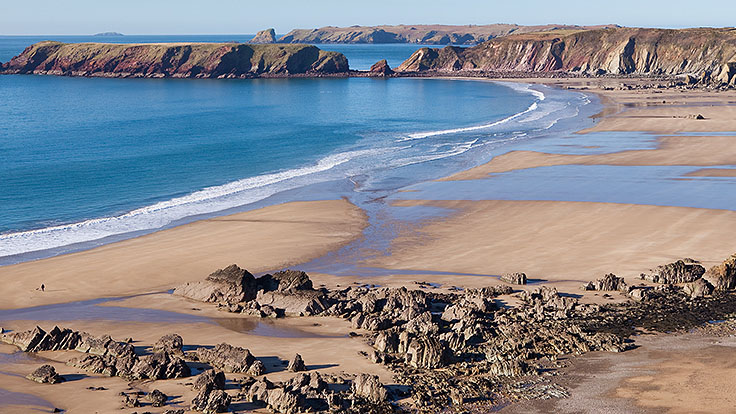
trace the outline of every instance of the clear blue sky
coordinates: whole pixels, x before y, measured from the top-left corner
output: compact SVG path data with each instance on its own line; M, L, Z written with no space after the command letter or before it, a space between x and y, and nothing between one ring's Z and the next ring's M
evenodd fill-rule
M614 23L629 26L657 27L730 26L736 25L736 0L610 0L606 1L550 0L467 0L463 1L373 0L364 1L338 0L313 1L307 0L126 0L120 1L96 0L0 0L0 34L89 34L105 31L116 31L128 34L235 34L254 33L262 28L275 27L278 33L284 33L293 28L309 28L330 25L338 26L388 24L483 24L496 23L541 24L553 23L566 24L603 24Z

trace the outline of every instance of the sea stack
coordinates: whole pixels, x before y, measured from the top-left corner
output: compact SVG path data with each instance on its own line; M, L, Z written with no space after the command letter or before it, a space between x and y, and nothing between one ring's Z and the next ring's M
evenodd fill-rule
M254 38L247 42L253 44L269 44L276 43L275 29L270 28L265 30L259 31Z

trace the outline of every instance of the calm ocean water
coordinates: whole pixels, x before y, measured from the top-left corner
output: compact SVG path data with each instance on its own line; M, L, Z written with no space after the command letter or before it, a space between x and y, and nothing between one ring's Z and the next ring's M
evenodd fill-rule
M95 79L12 75L0 78L0 263L10 263L95 245L98 241L160 229L201 216L272 200L285 201L283 194L297 192L301 198L319 199L395 188L437 178L483 162L493 148L560 128L560 121L574 118L589 101L584 95L528 85L433 79L293 79L243 80ZM396 45L348 45L361 63L397 52ZM28 38L0 38L0 61L35 40ZM165 38L169 40L203 40L198 38ZM158 36L148 41L164 41Z

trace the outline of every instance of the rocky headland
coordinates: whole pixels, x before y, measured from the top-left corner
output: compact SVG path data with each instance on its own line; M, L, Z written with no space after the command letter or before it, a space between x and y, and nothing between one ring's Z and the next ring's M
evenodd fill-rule
M323 51L316 47L305 45L279 45L195 43L189 44L118 44L90 43L68 44L58 42L46 41L32 45L0 68L0 74L36 74L98 77L189 78L236 78L338 75L348 73L348 62L344 55L335 52Z
M723 29L705 28L672 30L666 29L607 28L594 30L562 30L512 35L496 38L470 48L462 48L449 46L442 49L422 48L395 70L404 74L465 74L473 76L492 73L501 76L505 74L528 76L536 74L554 74L578 76L623 75L650 76L663 76L692 75L686 82L731 85L736 85L736 29Z
M393 25L337 27L331 26L314 29L295 29L275 41L279 43L404 43L440 45L474 45L498 37L505 36L515 33L524 33L562 29L571 29L584 30L603 27L615 27L614 25L604 26L547 25L539 26L523 26L512 24L492 24L488 25Z

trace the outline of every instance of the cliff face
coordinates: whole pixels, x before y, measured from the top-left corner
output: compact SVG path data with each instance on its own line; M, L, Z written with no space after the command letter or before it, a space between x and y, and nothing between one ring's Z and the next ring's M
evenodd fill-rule
M271 28L265 30L259 31L254 38L247 42L253 44L267 44L276 43L275 29Z
M472 71L515 72L576 72L586 74L604 74L673 75L689 73L701 74L705 72L714 82L733 82L736 74L736 29L689 29L677 30L616 28L584 31L556 31L515 35L494 39L471 48L448 47L441 49L422 48L396 69L403 72L437 71L442 72Z
M330 74L348 72L348 62L343 54L323 51L313 46L301 45L256 45L234 44L114 44L92 43L70 44L55 42L40 42L29 47L1 68L3 74L36 74L111 77L242 78L262 76L286 76L298 74Z
M421 25L375 26L325 27L318 29L299 29L293 30L278 40L279 43L410 43L440 45L474 45L500 36L504 36L514 33L524 33L558 29L586 29L590 27L549 25L543 26L523 26L508 24L493 24L479 26Z

